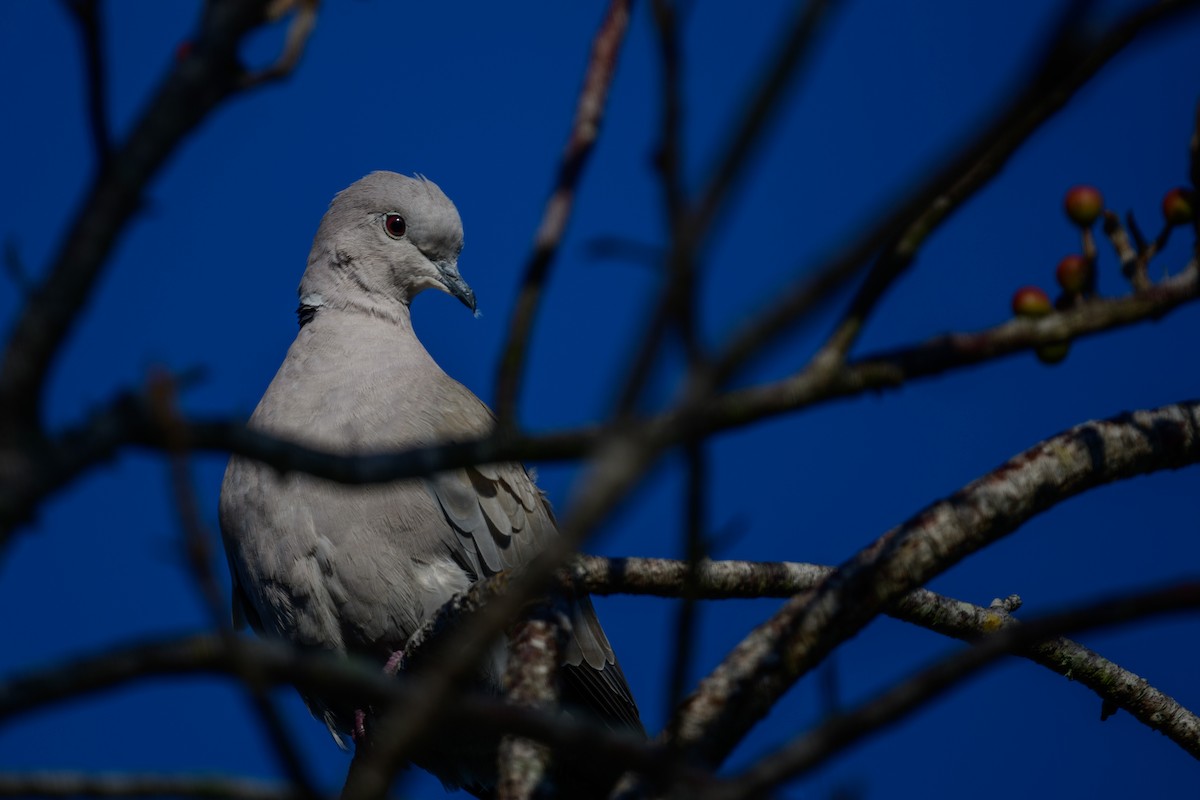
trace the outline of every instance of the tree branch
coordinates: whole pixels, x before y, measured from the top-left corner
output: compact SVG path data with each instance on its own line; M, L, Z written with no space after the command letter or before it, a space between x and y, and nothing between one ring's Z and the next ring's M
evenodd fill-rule
M599 132L605 105L628 24L632 0L611 0L608 10L595 36L571 131L560 164L555 186L547 203L535 237L533 249L526 263L522 285L512 314L496 380L496 411L500 431L516 430L517 424L517 403L533 325L546 280L569 221L576 189Z
M98 174L107 169L112 152L112 144L107 105L107 75L103 44L102 10L98 0L65 0L64 4L75 20L82 40L87 86L87 112L95 154Z
M305 796L289 786L243 777L229 777L203 774L179 775L98 773L94 774L47 770L21 773L0 773L0 797L47 798L110 797L118 798L135 797L160 798L164 797L195 798L199 800L304 800Z
M1200 609L1200 582L1192 581L1078 607L1032 620L987 636L966 650L955 654L920 672L854 709L829 720L785 747L761 760L741 775L702 793L705 800L737 800L760 796L785 780L804 773L867 735L875 733L1006 655L1027 649L1042 641L1070 631L1078 631L1131 622L1148 616Z
M237 52L242 40L265 20L269 0L211 0L205 6L199 31L189 56L176 64L125 141L113 152L109 169L99 172L84 197L80 213L70 215L72 232L64 238L45 278L37 286L22 309L0 359L0 440L25 441L40 427L41 398L47 370L89 298L109 254L126 225L143 204L143 192L153 176L209 112L241 89L244 72Z
M813 588L837 571L832 567L786 562L704 561L692 568L687 562L662 559L636 558L610 559L582 556L573 563L570 573L575 588L594 594L629 594L677 597L688 591L703 599L789 597ZM1200 758L1200 718L1139 676L1076 642L1060 638L1039 643L1018 654L1094 691L1104 702L1125 710L1152 730L1158 730L1195 757ZM987 608L916 588L884 608L886 615L960 640L975 641L980 635L1020 623L999 603Z
M732 391L698 403L695 408L673 411L618 427L591 426L538 436L491 435L478 439L391 453L348 455L325 452L246 428L243 424L222 420L181 421L188 449L232 453L262 461L285 472L298 471L348 484L380 483L472 464L523 461L549 462L585 457L618 431L625 431L626 440L658 441L665 447L697 435L744 427L754 422L836 399L898 386L913 379L928 377L1038 347L1160 318L1200 296L1200 271L1193 262L1185 271L1140 293L1113 299L1093 299L1079 307L1036 320L1014 319L983 331L942 335L918 344L867 356L832 370L809 369L781 381ZM164 451L168 445L142 394L128 391L97 411L77 427L48 442L36 441L21 450L0 450L0 550L9 531L28 520L39 503L95 465L112 459L122 448L133 444Z
M892 602L974 552L1016 530L1025 521L1052 506L1095 486L1159 470L1179 468L1200 461L1200 402L1188 402L1080 425L1042 442L944 500L931 505L854 556L816 588L795 597L739 644L686 702L679 713L679 737L694 756L709 764L718 763L789 687L837 645L853 635Z
M774 294L780 299L754 316L751 323L733 335L717 361L717 379L724 379L847 281L871 255L885 248L836 332L816 361L839 361L849 349L871 309L899 274L910 264L920 245L966 200L989 183L1027 139L1058 112L1098 71L1133 41L1200 7L1196 0L1162 0L1119 21L1082 52L1073 41L1069 59L1064 52L1048 57L1030 85L939 169L934 169L932 178L904 194L906 198L878 217L878 222L855 234L854 239L826 264L805 272L792 288Z
M372 665L323 652L306 652L281 642L238 638L234 645L219 635L201 634L123 645L111 645L95 655L66 660L0 681L0 720L7 720L63 702L158 677L209 674L241 679L248 664L262 681L274 685L291 684L302 691L359 704L384 707L410 705L425 691L420 680L386 675ZM548 744L557 752L585 758L610 759L613 764L648 776L653 780L680 780L693 785L705 781L708 774L665 758L662 750L634 736L613 732L584 720L516 706L479 694L461 693L452 698L444 710L450 723L475 726L483 730L517 735Z

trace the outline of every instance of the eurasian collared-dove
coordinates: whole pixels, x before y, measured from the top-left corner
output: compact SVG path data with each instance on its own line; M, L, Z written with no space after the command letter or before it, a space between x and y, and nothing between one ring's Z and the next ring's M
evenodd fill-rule
M227 467L220 498L220 522L232 576L234 616L262 634L287 639L303 647L360 654L383 664L437 608L472 582L528 560L557 530L547 503L521 464L510 463L453 470L425 479L358 487L337 484L302 474L286 474L236 456ZM449 292L474 311L476 299L456 267L464 236L456 207L436 185L426 179L376 171L337 194L320 223L299 289L300 331L248 424L253 428L338 453L381 452L475 437L489 431L494 419L484 403L440 369L413 333L409 304L426 287ZM637 709L611 647L586 595L574 599L573 630L561 673L564 704L586 709L611 727L641 730ZM473 742L468 735L432 746L416 760L450 787L460 786L486 797L497 775L495 742ZM353 729L355 709L306 696L310 709L337 736ZM485 687L498 687L505 654L500 647L480 678Z

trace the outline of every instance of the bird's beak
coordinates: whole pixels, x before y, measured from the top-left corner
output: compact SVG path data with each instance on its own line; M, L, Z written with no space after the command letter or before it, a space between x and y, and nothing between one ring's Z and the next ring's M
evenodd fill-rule
M458 270L457 263L453 261L439 260L434 263L444 285L449 293L456 297L473 312L477 312L476 298L472 290L462 277Z

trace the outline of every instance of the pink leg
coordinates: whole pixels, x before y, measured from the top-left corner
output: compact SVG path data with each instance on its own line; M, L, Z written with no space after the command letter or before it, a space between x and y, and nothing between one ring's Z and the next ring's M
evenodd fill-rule
M385 664L383 670L386 675L394 675L404 666L405 653L403 649L394 651Z
M360 709L355 711L353 728L351 735L356 747L366 746L366 711ZM384 675L394 675L403 667L405 654L403 649L394 651L385 663L383 669Z
M360 709L355 711L353 729L351 733L352 740L357 748L365 747L366 743L366 732L365 728L366 712Z

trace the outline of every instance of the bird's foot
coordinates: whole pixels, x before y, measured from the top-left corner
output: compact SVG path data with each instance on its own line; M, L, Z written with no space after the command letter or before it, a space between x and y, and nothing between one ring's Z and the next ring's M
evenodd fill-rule
M354 713L353 727L351 733L351 737L357 748L365 745L367 737L366 726L367 710L357 709ZM383 670L385 675L393 676L403 668L405 654L403 648L393 652L384 665Z
M385 675L393 676L403 668L405 659L405 652L402 648L394 651L385 664L383 670Z
M366 728L366 720L367 714L365 710L357 709L354 713L353 727L351 733L351 737L357 749L365 746L367 741Z

